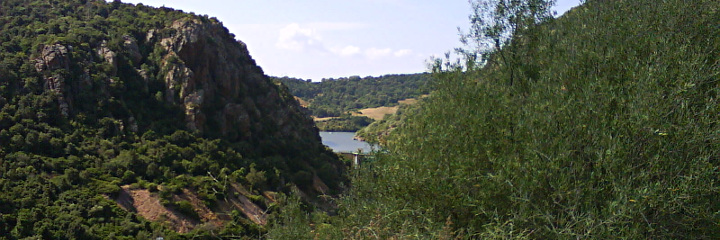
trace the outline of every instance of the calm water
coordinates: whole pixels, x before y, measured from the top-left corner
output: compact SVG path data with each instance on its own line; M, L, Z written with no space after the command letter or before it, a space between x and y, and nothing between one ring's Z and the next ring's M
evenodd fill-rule
M356 152L359 148L363 149L363 152L371 152L371 147L368 143L361 141L355 140L353 139L355 132L320 132L323 144L324 144L331 148L335 152Z

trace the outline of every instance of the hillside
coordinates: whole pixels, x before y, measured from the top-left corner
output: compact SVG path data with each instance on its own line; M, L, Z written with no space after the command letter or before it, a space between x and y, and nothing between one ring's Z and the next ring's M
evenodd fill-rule
M238 41L217 19L185 13L178 10L91 0L54 1L9 0L0 2L0 189L4 194L0 198L0 238L87 239L139 238L232 237L243 236L255 238L263 233L265 221L258 221L257 212L267 213L275 200L274 195L294 192L302 195L305 201L321 204L320 195L337 193L344 181L344 166L333 153L323 146L314 123L284 86L272 82L250 56L244 43ZM142 214L145 206L132 205L144 201L166 208L159 219Z
M273 77L274 81L279 82L287 86L291 93L303 102L308 111L314 118L318 127L322 131L340 131L355 132L365 127L384 116L381 112L392 113L403 100L419 97L429 93L431 78L430 74L422 73L420 74L406 74L386 75L378 77L367 77L361 78L357 76L346 78L332 79L324 79L320 82L287 77Z
M287 85L292 94L308 102L308 108L312 115L320 118L329 117L338 117L349 112L361 109L380 107L385 106L390 107L398 105L398 101L410 98L415 98L428 93L430 89L429 83L431 79L430 74L425 73L421 74L409 74L387 75L376 77L354 77L334 79L324 79L320 82L311 82L307 80L285 77L280 78L274 77L273 79Z
M538 6L551 1L493 1L507 4L497 6L478 0L471 14L473 26L463 39L465 60L456 62L438 61L435 66L436 90L413 111L405 113L401 124L386 137L385 151L355 173L350 191L337 201L342 206L337 217L316 213L308 217L287 210L288 219L269 232L274 238L357 239L717 239L720 234L720 137L719 90L720 62L720 2L708 0L686 1L621 0L617 1L589 0L559 18L552 18ZM499 17L486 17L492 9L496 9ZM501 31L516 27L512 37Z
M391 115L387 115L382 119L377 120L365 127L357 131L355 137L369 143L383 146L387 143L386 139L392 131L402 125L408 115L417 110L418 106L414 101L410 103L401 105L396 107L395 111Z

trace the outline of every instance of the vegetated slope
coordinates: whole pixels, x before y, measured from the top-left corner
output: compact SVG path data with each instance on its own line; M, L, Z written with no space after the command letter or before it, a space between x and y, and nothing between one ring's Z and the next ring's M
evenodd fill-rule
M372 122L372 123L356 132L356 136L357 138L372 144L379 144L383 146L387 143L386 139L392 131L402 125L409 113L417 110L419 102L413 102L406 104L401 104L392 115L386 115L383 119Z
M396 106L400 100L419 97L430 92L427 84L431 79L430 74L422 73L420 74L408 74L386 75L378 77L367 77L361 78L357 76L346 78L332 79L324 79L320 82L312 82L300 79L285 77L273 79L287 85L293 95L303 99L309 103L308 108L313 116L320 117L338 117L351 111L367 108L386 106Z
M315 117L316 124L321 131L342 131L355 132L371 124L374 119L359 112L363 109L388 107L389 108L397 106L403 99L416 98L428 93L429 89L427 85L431 78L427 73L415 74L386 75L379 77L370 77L361 78L357 76L348 78L330 79L325 79L321 82L285 77L273 79L286 85L294 95L304 101L309 113Z
M321 144L317 129L286 88L272 82L254 62L243 43L236 41L217 19L193 15L167 8L154 8L112 2L85 0L55 1L8 0L0 2L0 177L0 232L9 239L32 237L47 239L104 239L123 236L146 238L175 235L166 226L148 221L122 209L112 199L123 191L120 186L130 185L135 189L149 189L164 205L192 218L199 208L222 209L223 204L239 197L231 184L238 183L252 190L247 195L258 205L266 208L271 200L260 195L266 191L289 192L295 184L311 202L318 195L337 191L342 181L343 164ZM261 234L263 227L251 223L241 214L221 213L230 216L221 227L209 222L194 230L192 236L236 236ZM176 200L187 190L198 197L204 206Z
M720 158L719 123L720 29L720 2L707 0L690 1L668 0L589 1L563 16L515 36L512 44L504 47L505 54L517 54L518 63L504 62L496 57L481 69L446 71L437 74L437 90L387 138L388 154L380 155L354 178L352 191L342 199L339 217L303 219L314 223L312 230L307 225L283 226L271 231L273 236L286 236L294 230L305 230L305 237L372 238L388 239L393 238L556 239L713 239L720 236Z

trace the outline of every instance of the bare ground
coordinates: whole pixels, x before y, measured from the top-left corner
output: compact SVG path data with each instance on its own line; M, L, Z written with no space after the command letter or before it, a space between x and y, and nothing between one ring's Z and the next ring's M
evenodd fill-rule
M294 96L295 100L297 100L301 106L307 108L309 105L309 103L303 99L296 96Z
M180 233L186 233L193 229L200 224L204 223L208 223L215 226L220 226L224 223L216 214L206 207L200 199L193 193L183 188L183 193L175 196L173 200L178 201L184 200L190 202L200 217L200 221L186 216L176 210L167 207L161 204L159 196L155 193L152 193L146 189L131 189L129 185L122 186L122 190L115 200L119 206L128 211L137 213L137 214L150 221L163 223Z

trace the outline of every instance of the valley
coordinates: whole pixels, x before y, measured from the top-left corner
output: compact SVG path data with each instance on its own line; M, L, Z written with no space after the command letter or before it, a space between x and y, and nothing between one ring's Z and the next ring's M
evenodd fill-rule
M320 69L336 73L341 58L348 67L387 66L389 58L399 62L425 54L415 47L440 40L426 23L419 28L399 27L383 33L383 42L365 42L353 33L378 28L365 6L391 11L381 26L442 15L444 3L392 1L340 2L353 11L320 11L315 4L287 9L261 1L253 9L232 9L230 16L246 19L244 24L225 23L216 17L168 7L98 0L4 0L0 2L0 192L0 240L31 239L717 239L720 234L720 48L720 1L634 0L612 1L588 0L559 16L552 0L471 0L468 26L459 29L460 46L444 55L433 54L424 73L324 78L320 81L267 74L249 51L269 48L284 51L273 55L289 69ZM397 45L386 40L395 35L408 35L407 29L425 34ZM301 16L314 22L295 22L288 17L306 8L319 11ZM271 36L256 49L242 40L258 35ZM432 9L431 14L413 15L397 10L399 6L416 6L408 9ZM323 22L320 12L331 17L341 13L341 22Z

